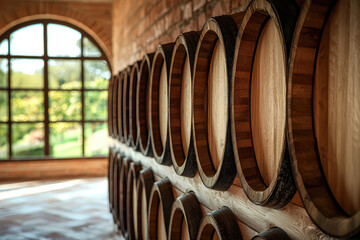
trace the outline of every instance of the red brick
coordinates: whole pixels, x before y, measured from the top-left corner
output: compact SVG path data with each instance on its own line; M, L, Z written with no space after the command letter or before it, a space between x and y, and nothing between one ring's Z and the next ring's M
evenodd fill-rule
M188 2L188 3L184 5L183 14L183 19L186 20L192 17L192 2Z
M248 4L251 0L231 0L231 10L238 9L245 10Z
M206 18L205 13L201 13L198 17L198 27L201 29L205 23L206 22Z
M206 0L193 0L193 10L196 11L201 8L206 4Z

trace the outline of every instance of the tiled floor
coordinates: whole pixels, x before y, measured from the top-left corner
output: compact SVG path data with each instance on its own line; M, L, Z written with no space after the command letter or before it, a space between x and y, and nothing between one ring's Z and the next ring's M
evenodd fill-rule
M39 240L55 239L82 240L123 239L120 235L115 233L115 229L109 209L108 205L107 178L96 178L94 179L83 179L60 181L42 181L0 185L0 240L34 239Z

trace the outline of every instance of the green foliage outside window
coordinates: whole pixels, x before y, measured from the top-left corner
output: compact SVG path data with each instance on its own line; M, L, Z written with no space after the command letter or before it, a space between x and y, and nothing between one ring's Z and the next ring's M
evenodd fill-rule
M35 59L29 53L30 49L15 49L11 42L16 40L17 46L22 46L21 41L28 40L10 35L10 49L19 56L24 55L30 56L30 58L19 57L6 59L8 39L0 40L0 159L8 159L10 150L8 140L9 126L11 126L11 146L12 157L39 157L44 156L45 140L45 113L49 118L49 131L50 157L73 157L106 155L107 120L107 93L108 81L110 74L108 65L100 51L90 39L85 37L78 39L77 31L63 26L56 28L57 36L62 36L59 32L62 28L73 35L72 41L74 45L72 49L81 49L81 39L83 43L83 56L100 59L83 60L79 59L49 59L46 65L43 59ZM48 75L48 85L49 91L44 91L44 80L46 71ZM11 69L10 90L7 90L8 82L8 69L9 63ZM62 52L53 47L52 56L61 56ZM64 56L72 56L71 48L64 51ZM45 101L47 95L48 101L48 113L45 112ZM17 36L22 36L22 28L16 31ZM55 29L57 24L48 24L48 29L51 25ZM82 111L84 111L84 126L82 122ZM32 25L23 28L28 32ZM10 95L10 109L8 109L8 99ZM11 111L11 119L8 119L8 111ZM55 40L62 43L66 46L66 41ZM30 38L40 40L35 35ZM44 29L37 26L37 31ZM81 80L84 76L84 87ZM47 39L54 39L50 35ZM84 153L82 144L84 140ZM82 93L84 102L82 105ZM84 131L84 139L82 135Z

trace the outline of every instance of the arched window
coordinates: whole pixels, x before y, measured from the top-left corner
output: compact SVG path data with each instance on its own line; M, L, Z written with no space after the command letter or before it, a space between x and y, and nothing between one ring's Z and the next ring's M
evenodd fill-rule
M57 158L102 156L106 154L106 144L107 128L106 124L107 112L107 94L108 80L110 76L109 62L104 53L90 36L77 27L61 22L49 20L42 20L24 23L9 30L0 37L0 159L29 158L42 158L53 157Z

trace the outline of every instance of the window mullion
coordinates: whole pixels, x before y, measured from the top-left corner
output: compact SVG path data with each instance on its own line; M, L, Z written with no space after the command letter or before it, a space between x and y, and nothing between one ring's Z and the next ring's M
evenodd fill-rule
M48 88L48 64L47 45L47 23L44 23L44 59L43 57L44 63L44 121L45 119L44 128L45 152L45 156L49 156L50 154L49 129L49 113L48 109L49 107Z
M10 87L11 71L11 67L10 48L10 35L9 33L8 40L8 77L7 81L8 87L7 85L8 93L8 137L8 150L9 158L12 158L12 135L11 114L11 92Z
M84 93L84 68L83 49L83 34L81 34L81 94L82 112L82 119L81 125L82 123L82 155L85 156L85 112Z

